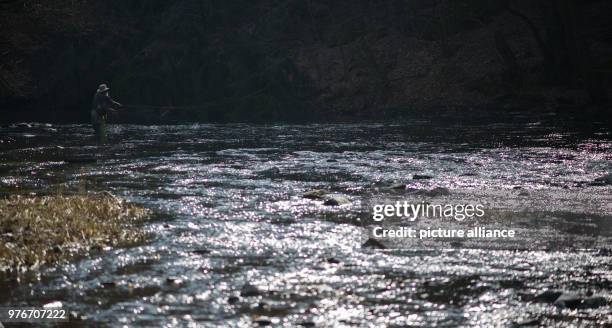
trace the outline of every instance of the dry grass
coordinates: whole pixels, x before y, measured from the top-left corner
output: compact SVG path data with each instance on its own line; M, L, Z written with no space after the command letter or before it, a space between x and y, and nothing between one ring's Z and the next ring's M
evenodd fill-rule
M134 224L147 215L147 211L143 208L125 201L108 193L91 193L86 195L68 196L15 196L0 200L0 271L18 271L35 268L41 265L53 263L64 260L76 254L81 254L91 249L100 249L107 246L125 245L137 242L143 239L144 235Z

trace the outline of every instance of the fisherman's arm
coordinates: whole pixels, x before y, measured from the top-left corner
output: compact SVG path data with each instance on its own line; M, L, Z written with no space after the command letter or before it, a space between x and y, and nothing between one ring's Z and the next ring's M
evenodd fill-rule
M111 96L106 96L106 101L109 106L109 107L120 108L124 106L121 103L117 102L110 97Z

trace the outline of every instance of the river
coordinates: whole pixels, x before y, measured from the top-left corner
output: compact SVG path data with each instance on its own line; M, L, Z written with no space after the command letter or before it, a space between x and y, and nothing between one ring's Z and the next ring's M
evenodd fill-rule
M150 234L147 242L132 247L111 249L22 276L18 284L12 276L1 278L0 305L38 305L58 300L79 319L72 322L76 326L241 326L264 325L287 326L406 327L507 326L526 324L553 326L581 326L612 325L610 303L612 292L612 186L593 186L592 181L612 170L612 130L603 122L558 117L557 113L477 112L466 115L455 113L430 117L422 115L394 123L280 125L200 124L155 126L109 125L109 146L97 147L93 142L88 124L54 125L35 124L32 128L4 126L0 131L4 141L0 149L0 190L4 195L16 192L70 192L84 187L90 190L107 190L151 209L155 214L141 227ZM513 226L518 236L511 241L478 240L462 243L399 242L401 247L382 249L363 247L373 199L483 204L488 215L486 224ZM609 305L570 310L535 298L548 289L605 297ZM351 203L340 206L325 206L321 201L302 198L303 192L319 188L345 196ZM449 192L441 195L423 193L437 186ZM388 189L398 182L407 184L407 190ZM428 175L431 179L411 179L415 175ZM460 227L462 222L448 222L449 226Z

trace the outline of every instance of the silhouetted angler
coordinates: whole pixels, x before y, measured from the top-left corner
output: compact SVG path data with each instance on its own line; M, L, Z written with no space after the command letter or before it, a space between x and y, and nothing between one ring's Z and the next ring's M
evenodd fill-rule
M108 111L118 107L122 107L122 105L111 98L109 94L110 87L109 89L106 84L100 84L94 96L92 105L91 116L91 122L95 132L96 138L100 144L106 142L106 120Z

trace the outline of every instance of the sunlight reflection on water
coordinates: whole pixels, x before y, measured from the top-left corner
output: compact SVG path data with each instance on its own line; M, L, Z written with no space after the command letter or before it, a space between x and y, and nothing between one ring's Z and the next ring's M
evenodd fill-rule
M71 137L36 136L19 139L17 144L2 150L1 188L54 191L62 184L69 191L83 178L92 190L108 190L156 210L156 216L143 227L151 236L147 244L125 249L115 249L43 272L41 279L2 292L1 304L36 303L46 300L62 300L66 307L89 320L134 326L199 324L249 326L264 319L289 328L298 324L324 326L444 325L501 326L532 319L545 326L570 321L586 323L611 317L610 307L583 310L586 315L558 309L551 304L531 301L540 291L552 288L573 291L590 291L610 298L611 256L597 250L551 249L513 250L486 243L461 247L418 248L384 251L360 247L364 240L361 218L371 197L451 202L477 202L485 204L495 218L507 217L524 225L524 245L536 244L541 240L559 237L608 247L612 233L604 227L612 212L612 189L587 184L611 169L610 131L561 132L542 119L536 124L482 124L479 129L417 120L407 124L286 125L266 126L232 125L137 126L116 124L109 133L113 143L102 149L82 146L90 142L88 126L76 125L57 126L59 133ZM319 188L346 196L351 204L335 207L326 206L320 201L301 198L303 192ZM418 191L443 186L451 191L450 196L420 198L388 188L399 181ZM63 163L65 157L89 157L95 153L99 160L87 163ZM412 180L413 174L430 175L432 179ZM571 225L586 220L595 227ZM256 288L245 295L245 284ZM535 220L551 226L535 226Z

